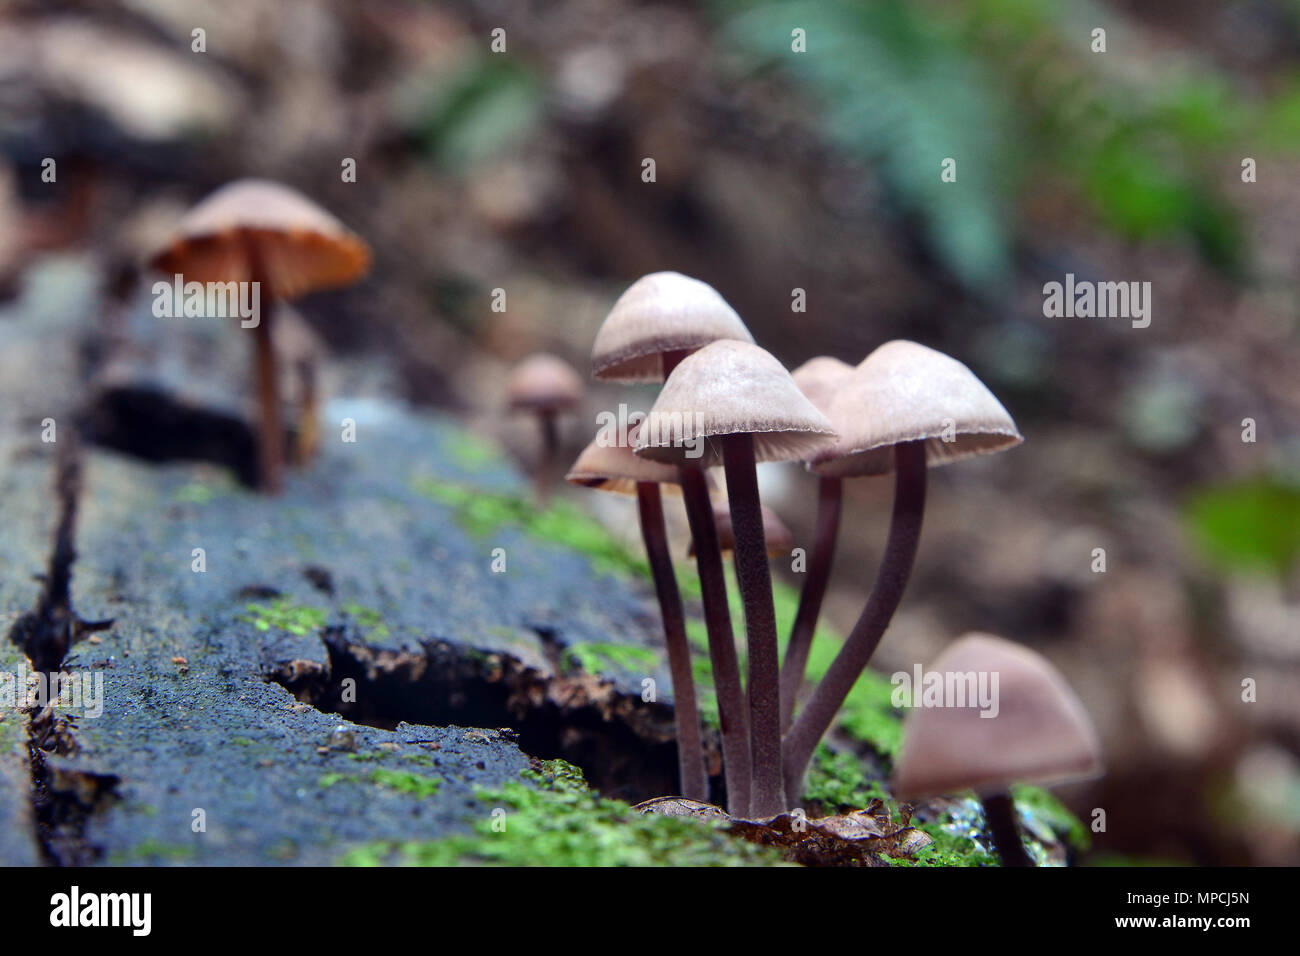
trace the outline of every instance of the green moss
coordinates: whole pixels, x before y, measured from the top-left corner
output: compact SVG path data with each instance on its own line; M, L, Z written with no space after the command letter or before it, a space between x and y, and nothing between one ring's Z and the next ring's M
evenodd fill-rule
M441 787L441 780L407 771L392 770L385 768L377 768L368 775L369 782L387 787L400 792L411 794L422 799L435 795Z
M598 797L588 790L578 770L560 761L551 761L540 772L526 771L523 780L508 782L498 790L480 790L478 796L485 809L485 818L476 825L474 834L420 842L377 842L356 847L339 858L342 865L370 866L387 864L442 866L469 863L510 866L776 865L782 862L778 853L727 835L715 826L697 821L638 815L625 803Z
M169 844L152 838L148 838L127 849L111 853L109 857L110 862L119 864L128 862L157 860L175 862L181 862L193 859L197 853L195 847L181 844Z
M1012 791L1016 806L1022 818L1032 831L1038 823L1043 824L1065 843L1080 853L1087 851L1091 845L1090 830L1054 796L1041 787L1022 785L1016 785Z
M474 537L485 537L503 528L514 527L534 537L553 542L586 555L599 573L647 577L650 569L644 559L631 553L596 520L586 513L565 502L559 502L544 510L539 510L533 502L520 496L486 491L426 477L415 478L411 484L417 493L452 509L458 523Z
M933 839L933 843L914 854L913 860L895 859L890 861L893 866L968 867L998 865L998 861L971 837L953 833L951 828L939 823L921 823L916 825Z
M331 772L322 775L319 779L318 783L321 788L328 788L336 785L340 783L349 782L353 783L358 782L358 777L354 775L350 775L336 772Z
M230 743L237 746L244 747L253 747L254 741L246 737L240 736L235 736L230 738Z
M295 604L286 599L280 598L269 604L250 603L246 607L246 614L240 616L240 620L252 623L258 631L267 631L274 629L283 630L300 637L319 631L325 626L327 619L326 611L319 608Z
M381 612L354 602L347 602L341 608L343 613L354 620L364 630L363 639L369 641L382 641L387 639L392 635Z
M838 813L867 807L873 799L888 799L878 781L868 780L862 768L861 761L851 754L833 752L824 744L820 744L816 752L806 780L804 798L806 802L820 804L827 813Z
M636 646L594 642L580 642L567 646L566 653L573 663L588 673L597 674L605 672L612 668L636 674L642 674L656 669L660 656L652 649Z
M442 448L453 461L468 470L480 470L493 465L502 463L504 459L500 449L494 444L464 430L453 429L443 439Z
M211 502L216 496L216 492L209 486L195 482L190 482L177 489L173 494L173 500L179 503L183 503L203 505Z

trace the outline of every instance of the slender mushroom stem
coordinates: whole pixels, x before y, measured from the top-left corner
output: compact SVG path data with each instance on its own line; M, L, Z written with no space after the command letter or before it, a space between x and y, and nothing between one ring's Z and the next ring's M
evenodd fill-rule
M694 544L721 728L728 811L734 816L747 817L750 811L751 763L748 722L726 591L721 555L706 482L703 471L683 466L680 470L684 502Z
M1007 792L981 797L981 801L993 840L1004 867L1032 867L1036 865L1025 849L1017 827L1014 801Z
M319 446L319 403L315 362L310 359L301 359L296 365L300 390L300 407L295 449L295 463L300 467L305 466L316 453Z
M758 489L753 435L745 433L724 436L721 440L735 543L734 563L744 606L747 640L750 737L752 765L751 813L757 817L771 816L786 810L782 771L780 711L780 666L772 587Z
M545 509L549 503L551 488L551 481L559 448L559 436L556 418L556 413L553 409L545 408L538 411L538 416L542 437L542 446L540 456L535 468L534 479L535 497L538 509Z
M926 454L923 440L895 444L895 497L887 546L871 594L855 625L832 664L792 726L784 741L785 783L787 797L798 800L804 776L817 744L828 729L879 643L899 603L911 571L920 535L926 492Z
M255 332L255 371L260 409L259 454L259 472L262 489L271 494L280 493L283 484L284 434L281 419L277 359L272 339L272 324L274 317L274 300L271 284L265 280L265 268L258 245L255 241L248 241L249 280L257 285L259 292L259 314Z
M685 616L669 552L659 485L652 482L639 482L636 487L641 531L659 602L664 630L673 689L681 794L687 798L703 801L708 800L708 783L705 771L700 725L693 681L690 650L685 629Z
M809 564L781 673L781 727L783 733L789 730L799 689L802 683L822 604L829 580L839 528L842 500L842 479L823 477L819 481L819 492L815 536Z

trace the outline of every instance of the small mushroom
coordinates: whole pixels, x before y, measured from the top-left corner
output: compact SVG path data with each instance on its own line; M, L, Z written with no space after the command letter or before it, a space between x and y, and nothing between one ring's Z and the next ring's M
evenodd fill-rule
M593 376L596 380L619 382L663 382L683 356L716 340L730 339L753 343L752 335L734 310L711 285L675 272L659 272L644 276L631 285L618 299L598 331L593 347L592 360Z
M700 725L684 611L668 547L660 490L661 485L675 487L679 481L679 469L638 458L627 445L602 444L599 438L588 445L573 464L567 476L570 483L609 492L635 495L637 499L639 522L661 612L673 689L681 793L688 799L708 800L708 782L705 769Z
M800 459L836 437L830 423L800 391L779 361L755 344L727 340L712 343L684 358L666 381L663 390L637 434L637 454L698 469L724 464L735 542L735 567L744 607L747 634L752 774L750 813L761 817L781 813L787 806L783 788L780 716L780 665L772 591L755 466L757 462Z
M273 494L281 490L284 442L281 426L276 356L272 343L275 303L319 290L355 283L371 264L368 245L328 213L291 188L267 180L245 179L226 184L203 200L181 219L173 239L152 258L151 265L162 272L183 276L186 282L257 283L261 309L255 329L255 374L260 410L259 472L261 488Z
M821 476L818 480L818 503L813 546L781 672L781 724L783 733L789 730L799 689L802 683L823 600L828 586L838 533L842 503L842 478ZM790 373L796 385L823 414L827 414L832 400L854 367L834 357L820 356L809 360Z
M996 691L993 711L967 699L964 706L913 706L905 721L902 747L895 765L894 791L903 800L973 789L981 799L993 838L1004 866L1033 866L1019 835L1010 787L1014 783L1053 785L1095 777L1103 771L1096 731L1081 703L1058 672L1045 658L1025 647L991 635L971 633L953 642L928 669L948 682L948 675L957 675L969 686L970 676L990 675L988 686Z
M527 358L514 368L509 377L507 399L510 410L530 412L538 418L542 436L541 454L534 471L534 483L538 507L545 507L548 502L560 442L557 421L558 415L572 410L581 400L585 390L581 378L565 361L548 353L537 353Z
M792 724L783 742L787 792L798 792L812 755L879 643L902 597L917 549L925 503L927 465L942 465L968 456L1002 451L1024 441L1006 409L965 365L940 352L909 341L895 340L878 347L845 379L830 406L828 418L840 433L838 440L810 458L810 468L820 476L845 477L895 472L895 497L888 540L872 591L859 617L832 664Z
M615 382L662 382L690 352L718 339L753 340L743 322L715 289L703 282L671 271L642 276L619 297L598 331L591 356L594 379ZM683 500L693 540L699 544L696 561L710 651L710 661L718 701L728 808L739 817L748 814L751 775L748 719L726 592L726 583L704 471L693 468L680 469Z

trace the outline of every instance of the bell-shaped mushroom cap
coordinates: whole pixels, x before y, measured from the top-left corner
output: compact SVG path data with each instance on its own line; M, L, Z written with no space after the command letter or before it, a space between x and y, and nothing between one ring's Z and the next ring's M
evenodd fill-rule
M549 353L537 353L523 360L511 372L508 383L507 399L510 410L530 410L542 412L558 412L568 410L581 401L584 391L584 384L574 369L561 359Z
M226 184L204 199L181 219L175 238L153 258L151 264L162 272L183 275L186 281L209 282L253 281L250 248L254 244L263 269L263 279L276 299L290 299L317 290L348 285L365 273L371 261L368 245L320 207L290 187L266 180L245 179Z
M713 467L721 462L721 446L707 439L735 434L753 434L756 461L799 460L836 437L826 418L796 386L792 378L778 360L757 345L735 341L716 341L685 357L669 377L637 434L636 453L655 460L694 467Z
M842 384L826 415L839 433L838 440L811 457L809 468L822 476L837 477L882 474L893 470L893 445L924 439L928 465L941 465L967 457L1001 451L1024 441L1006 409L965 365L940 352L904 339L883 344L870 354Z
M1092 723L1080 702L1053 666L1042 656L1022 646L994 636L971 633L951 644L927 670L941 676L946 685L963 688L968 706L914 707L905 719L903 745L895 766L895 793L904 799L972 789L985 794L1005 791L1011 783L1055 784L1095 776L1101 772L1100 749ZM986 687L993 690L992 675L997 675L995 706L984 711L977 696L973 703L969 698L981 675L988 675ZM923 688L913 688L913 696L922 695Z
M792 533L780 518L766 505L760 505L768 557L777 557L789 553L794 546ZM735 551L734 533L728 500L724 497L714 496L712 500L712 510L719 543L719 549L724 555ZM695 544L692 538L688 551L688 557L695 557Z
M604 491L631 495L636 493L636 484L644 482L660 483L680 494L680 471L675 467L637 457L630 444L604 443L599 435L578 455L565 479L570 483Z
M854 370L854 366L830 356L818 356L809 360L791 372L791 376L800 390L824 415L828 414L832 401L847 378Z
M753 342L752 336L740 317L715 289L702 281L674 272L659 272L644 276L631 285L619 298L597 332L592 353L592 373L597 380L621 382L660 382L664 380L663 353L673 351L693 351L711 342L724 339Z

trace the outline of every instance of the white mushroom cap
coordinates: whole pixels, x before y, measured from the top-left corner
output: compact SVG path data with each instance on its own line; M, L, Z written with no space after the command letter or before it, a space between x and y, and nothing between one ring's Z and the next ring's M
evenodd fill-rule
M854 370L853 366L837 358L826 356L817 356L807 361L791 372L792 377L798 387L824 415L828 415L831 403L841 387Z
M1100 749L1093 724L1078 699L1057 671L1044 657L1018 644L986 634L970 633L951 644L927 670L942 675L997 675L996 716L982 717L980 706L913 707L905 719L903 746L895 765L895 793L903 799L972 789L983 794L1003 792L1013 783L1055 784L1092 777L1101 773ZM914 697L922 690L913 688Z
M598 436L578 456L566 477L569 483L603 491L631 495L636 493L636 484L644 482L660 483L679 493L680 472L676 467L648 460L635 454L630 444L602 443Z
M523 360L512 371L509 378L507 397L509 407L513 410L532 410L542 412L556 412L568 410L581 401L585 390L582 380L573 368L561 359L549 353L537 353Z
M675 272L659 272L644 276L631 285L619 298L597 332L592 353L592 376L599 380L622 382L660 382L664 380L663 353L673 351L692 351L716 340L728 339L753 343L752 336L736 312L711 285Z
M358 279L369 267L371 255L367 244L326 211L294 189L269 180L241 179L223 186L202 200L182 218L170 243L153 257L152 265L163 272L183 275L187 281L208 282L252 281L248 245L255 242L271 292L278 299L288 299L317 290L348 285Z
M842 384L827 413L840 438L811 457L809 468L822 476L835 477L882 474L893 470L893 445L924 439L928 464L932 466L1007 449L1024 441L1006 409L965 365L940 352L907 340L894 340L875 349ZM955 436L953 441L943 441L944 435Z
M721 444L707 440L735 434L753 434L756 461L799 460L836 437L828 421L803 394L780 362L766 351L750 343L726 340L713 342L683 359L666 381L657 400L636 434L636 454L660 461L694 467L713 467L721 462Z

